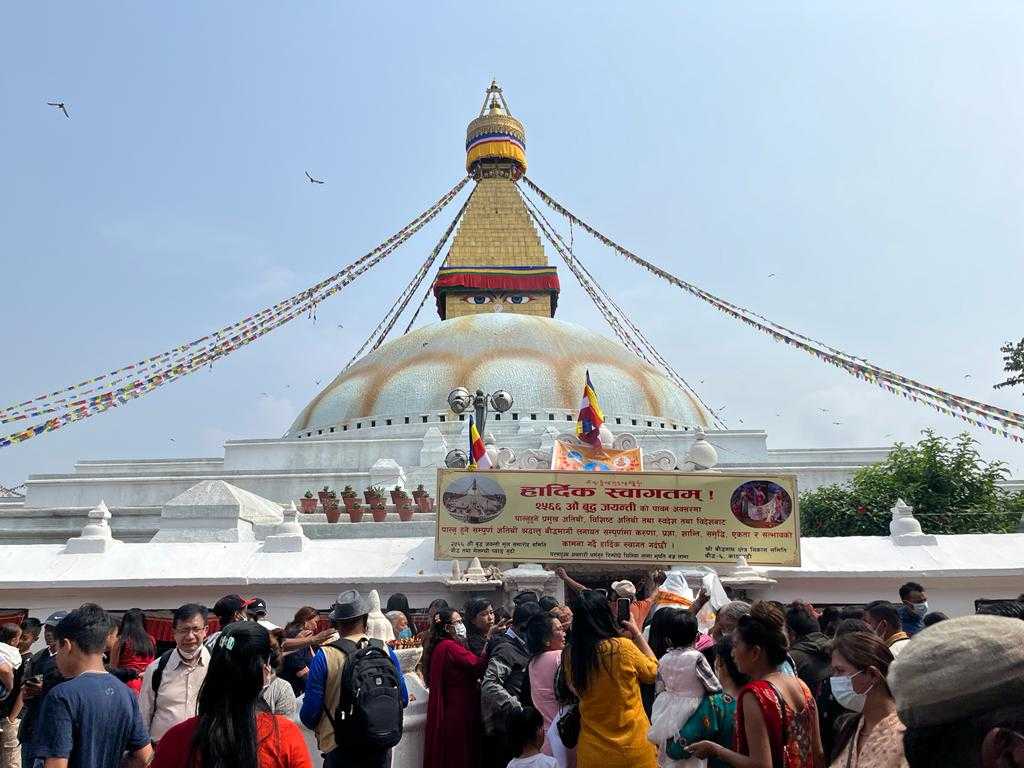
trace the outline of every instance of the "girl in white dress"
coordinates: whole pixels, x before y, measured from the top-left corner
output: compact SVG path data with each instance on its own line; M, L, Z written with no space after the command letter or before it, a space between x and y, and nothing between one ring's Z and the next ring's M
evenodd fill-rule
M701 768L706 762L696 758L673 760L666 753L666 741L676 736L682 726L696 710L707 693L716 693L722 690L721 684L703 654L693 648L698 632L697 619L686 609L662 609L671 611L671 617L662 617L666 651L660 660L648 740L658 746L658 763L661 768Z

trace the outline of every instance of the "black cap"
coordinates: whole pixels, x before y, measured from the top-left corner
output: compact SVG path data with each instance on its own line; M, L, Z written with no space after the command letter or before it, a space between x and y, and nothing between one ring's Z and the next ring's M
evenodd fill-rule
M212 609L214 614L221 618L225 617L229 617L238 612L247 608L250 602L235 593L221 598L215 604Z
M48 616L43 623L43 625L51 628L55 627L68 615L68 611L56 611Z
M257 597L250 600L246 609L249 614L256 616L266 615L268 612L266 601L261 598Z

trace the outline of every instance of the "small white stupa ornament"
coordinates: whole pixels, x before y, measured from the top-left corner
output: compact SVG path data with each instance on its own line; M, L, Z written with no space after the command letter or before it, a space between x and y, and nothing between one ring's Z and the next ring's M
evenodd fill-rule
M907 503L901 497L891 509L892 518L889 526L892 540L897 546L918 545L933 545L937 543L935 536L924 534L919 521L913 515L914 508Z

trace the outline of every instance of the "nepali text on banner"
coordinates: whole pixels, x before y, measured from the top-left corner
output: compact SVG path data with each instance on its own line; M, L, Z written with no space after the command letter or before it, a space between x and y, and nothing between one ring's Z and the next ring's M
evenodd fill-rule
M492 472L440 469L438 474L436 555L440 559L479 557L483 560L530 562L696 563L733 564L742 555L753 565L800 566L797 482L795 475L655 472L625 473L561 472Z

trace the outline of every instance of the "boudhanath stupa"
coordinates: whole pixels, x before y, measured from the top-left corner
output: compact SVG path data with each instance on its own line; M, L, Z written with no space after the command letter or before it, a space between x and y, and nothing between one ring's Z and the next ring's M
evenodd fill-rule
M642 448L646 468L791 473L803 490L846 480L859 468L886 458L888 448L770 448L764 429L725 429L677 375L640 358L635 351L593 330L558 320L560 276L517 183L526 170L526 132L494 82L466 133L466 167L473 187L432 289L438 321L385 342L343 370L301 410L284 436L227 441L219 458L80 460L71 473L30 475L23 498L0 499L0 613L29 610L36 615L94 600L112 609L166 609L190 600L212 604L226 593L258 594L268 601L271 620L283 625L299 605L327 608L343 588L377 588L383 598L400 590L418 607L439 596L459 605L471 593L509 594L525 587L559 593L560 584L551 571L531 563L454 563L434 560L434 515L426 505L402 521L392 507L383 521L329 522L323 512L296 514L306 490L381 487L434 492L438 471L467 445L468 411L451 408L450 398L481 396L495 403L482 430L495 464L508 470L548 467L556 438L574 431L582 383L588 371L600 393L608 442ZM911 576L927 582L933 608L955 614L971 612L976 598L1014 597L1024 590L1024 535L924 536L909 508L894 501L891 537L802 538L802 565L796 568L732 566L721 573L741 594L784 600L800 596L826 605L895 595L897 584ZM597 563L579 567L579 577L640 576L637 568Z

